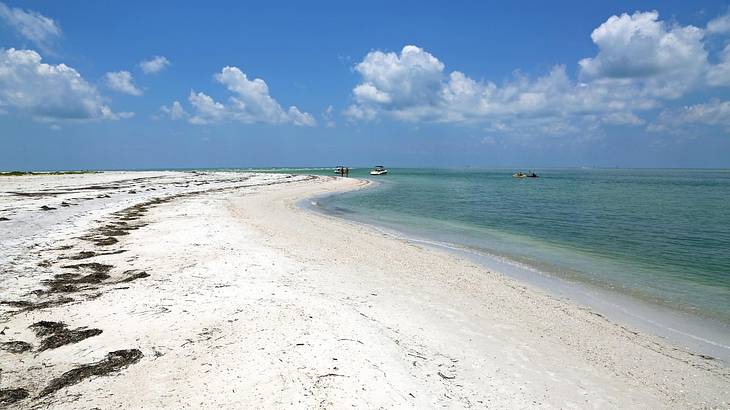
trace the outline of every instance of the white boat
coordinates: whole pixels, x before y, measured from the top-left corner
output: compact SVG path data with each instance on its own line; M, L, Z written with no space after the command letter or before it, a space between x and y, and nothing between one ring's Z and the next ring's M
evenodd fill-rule
M388 170L386 169L382 166L377 166L370 171L370 175L384 175L388 173Z

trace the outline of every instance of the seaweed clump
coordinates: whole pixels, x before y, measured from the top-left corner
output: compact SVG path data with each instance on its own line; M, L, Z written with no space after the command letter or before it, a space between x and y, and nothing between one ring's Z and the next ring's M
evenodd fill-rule
M38 350L42 351L50 349L54 349L69 344L76 343L91 337L96 336L102 333L101 329L80 327L75 329L68 329L64 323L47 321L39 321L29 327L35 332L38 337L45 337L41 342Z
M0 305L6 305L21 309L16 312L17 313L54 307L69 303L74 301L74 299L66 297L62 297L54 300L48 300L41 302L36 303L28 301L0 301Z
M22 341L9 341L7 342L0 343L0 350L4 350L11 353L18 354L23 353L32 349L32 344Z
M15 403L28 397L29 393L25 389L21 388L17 388L15 389L0 389L0 405L6 405Z
M65 269L73 269L77 271L88 271L92 272L84 276L78 273L69 272L55 275L53 279L42 282L49 287L47 293L64 293L75 292L79 290L78 286L85 284L98 284L111 277L108 273L113 267L113 265L104 264L93 262L61 266Z
M64 373L60 376L52 380L47 387L42 390L38 397L43 397L53 393L61 389L78 383L90 377L97 376L103 376L120 370L130 365L138 362L143 356L142 352L137 349L129 349L115 351L108 353L105 358L100 361L80 366Z
M42 337L50 335L59 332L67 326L61 322L45 321L39 321L29 326L34 332L38 337Z
M70 256L66 257L66 259L75 260L87 259L96 256L96 253L93 251L82 251L77 254Z
M125 274L130 275L125 278L119 281L119 283L124 283L131 282L137 279L145 278L150 276L147 272L143 271L133 270L129 270L124 272Z

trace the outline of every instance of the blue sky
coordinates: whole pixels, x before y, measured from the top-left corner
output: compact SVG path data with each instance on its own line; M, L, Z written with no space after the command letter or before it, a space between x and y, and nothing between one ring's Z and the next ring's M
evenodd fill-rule
M616 166L623 167L730 167L730 11L726 2L445 2L268 2L259 5L236 2L99 2L7 1L0 4L0 169L84 169L362 165L476 167Z

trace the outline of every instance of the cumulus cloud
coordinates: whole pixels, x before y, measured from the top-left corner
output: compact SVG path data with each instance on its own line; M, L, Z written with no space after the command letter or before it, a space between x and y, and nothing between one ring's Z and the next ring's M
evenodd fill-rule
M708 84L712 86L730 86L730 44L728 44L721 53L720 55L718 64L711 66L708 71L707 76Z
M117 72L109 72L105 74L105 79L107 87L118 92L136 96L142 95L142 90L135 85L131 73L127 71L121 71Z
M353 69L362 79L352 90L353 103L343 111L348 119L366 121L386 117L405 121L460 122L478 122L502 124L500 131L506 132L515 128L514 123L532 124L543 133L552 130L569 132L574 128L561 125L567 122L581 124L582 129L602 124L632 126L640 126L647 122L641 116L650 110L659 108L695 90L719 85L730 86L730 48L726 48L716 64L711 64L703 42L705 31L696 27L662 22L656 12L638 12L611 17L593 31L591 37L598 49L596 55L578 61L578 78L571 78L563 65L557 65L544 75L532 78L518 73L500 84L486 80L476 80L459 71L447 71L445 64L436 57L420 47L408 45L398 52L371 51Z
M191 91L188 100L194 110L189 120L193 124L206 124L227 121L235 121L245 123L265 123L274 124L289 123L301 126L313 126L317 123L311 114L300 111L296 106L292 106L285 110L277 101L270 96L268 87L264 80L258 78L251 80L239 68L227 66L214 76L215 80L226 87L232 93L226 104L216 101L211 97L202 92Z
M139 66L145 74L155 74L163 71L166 67L170 65L169 61L166 57L162 56L155 56L150 59L140 62Z
M59 26L54 20L34 11L28 11L18 8L11 8L0 1L0 19L4 20L7 24L17 31L20 35L29 40L42 49L48 50L53 42L61 36L62 32Z
M442 107L442 92L445 88L444 65L438 59L419 47L407 45L399 53L391 52L373 51L367 54L363 60L355 66L355 71L361 75L363 81L353 89L353 96L356 102L345 110L345 115L356 120L372 120L381 112L405 119L420 120L427 116L427 111L441 111Z
M332 105L329 105L324 111L322 114L322 118L324 119L325 126L328 128L334 128L336 125L335 120L334 122L333 115L334 109Z
M408 105L433 103L442 86L444 64L423 49L408 44L402 50L400 54L375 51L368 54L364 60L355 66L355 70L362 76L365 81L353 90L356 100L365 103L390 104L399 106Z
M730 13L726 14L715 18L708 22L706 29L708 33L713 34L719 34L730 33Z
M7 50L0 49L0 109L29 115L35 119L47 121L68 120L120 119L131 117L133 113L114 113L106 104L96 88L90 84L74 69L63 64L53 65L43 63L40 55L32 50L17 50L12 48Z
M400 53L371 52L354 69L363 76L363 82L353 89L354 104L345 110L345 116L360 120L371 120L382 114L406 121L464 122L472 121L492 120L510 117L545 116L545 117L604 112L622 113L634 109L652 108L653 101L637 96L630 87L584 84L570 80L564 66L556 66L546 75L533 80L518 74L511 80L501 85L491 82L477 81L458 71L445 73L443 63L422 48L407 45Z
M668 109L663 111L658 117L656 122L651 124L648 129L655 132L678 132L687 127L694 128L697 126L712 126L719 127L726 132L730 132L730 101L714 100L710 102L683 107L679 109Z
M591 37L600 50L595 57L583 59L579 61L581 79L585 81L601 79L610 79L642 81L646 93L664 97L675 98L699 84L708 65L708 54L703 45L704 31L696 27L671 24L658 20L658 12L637 12L631 15L612 16L592 32Z
M196 93L192 90L188 98L190 103L196 111L195 115L190 120L191 123L200 125L205 124L220 122L228 118L229 117L228 110L224 105L215 101L209 96L201 92Z
M658 20L659 14L655 11L650 12L637 12L631 15L625 13L620 16L612 16L592 32L591 38L600 50L594 58L586 58L580 61L581 75L588 78L604 77L615 78L627 78L646 77L664 73L668 71L692 69L703 62L706 56L702 43L702 30L693 26L676 26L670 27L662 21Z
M179 101L174 101L170 107L164 106L160 107L160 110L164 113L168 115L170 119L175 120L183 119L189 116L188 112L185 110Z

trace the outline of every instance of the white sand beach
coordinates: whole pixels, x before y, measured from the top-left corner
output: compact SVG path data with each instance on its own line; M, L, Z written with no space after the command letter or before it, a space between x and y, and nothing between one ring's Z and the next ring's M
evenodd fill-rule
M107 172L97 174L4 177L0 179L0 358L0 390L7 406L21 408L419 408L727 408L730 404L730 369L727 363L680 348L667 341L611 321L590 310L457 256L395 238L369 227L297 208L296 201L324 193L362 188L366 182L355 179L230 172Z

